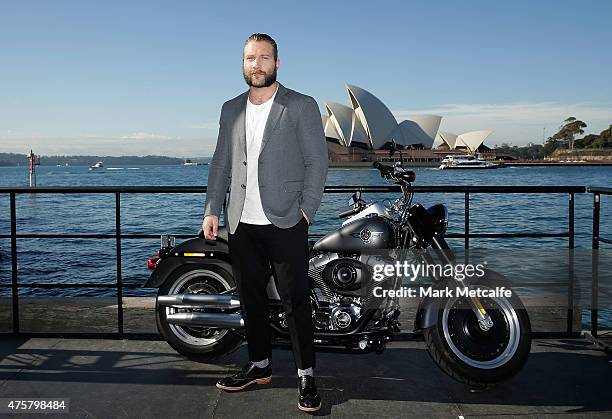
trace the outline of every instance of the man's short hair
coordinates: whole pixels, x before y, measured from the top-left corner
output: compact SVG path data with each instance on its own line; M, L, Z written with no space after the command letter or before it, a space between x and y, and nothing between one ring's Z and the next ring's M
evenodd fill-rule
M274 52L274 60L276 61L278 58L278 50L276 41L270 36L268 34L260 33L255 33L251 35L250 35L248 39L246 40L245 45L249 43L251 41L262 41L267 42L273 46Z

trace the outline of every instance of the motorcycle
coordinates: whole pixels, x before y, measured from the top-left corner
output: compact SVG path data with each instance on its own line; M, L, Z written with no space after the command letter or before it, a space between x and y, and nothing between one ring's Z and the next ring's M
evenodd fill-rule
M341 227L310 244L309 274L316 350L332 349L355 353L384 352L386 343L400 332L400 308L398 292L372 298L373 268L382 262L391 264L409 253L418 255L422 263L435 264L437 260L449 266L457 266L456 256L444 238L448 223L447 209L442 203L428 208L413 203L415 172L404 169L400 162L391 167L377 162L373 164L383 178L401 186L402 196L393 202L367 204L358 192L351 197L352 208L337 215L347 219ZM483 276L460 280L452 275L434 275L431 281L433 290L456 289L458 294L431 293L420 300L414 324L414 332L422 332L428 352L436 365L454 379L474 387L487 387L511 377L521 369L529 355L531 342L529 317L519 297L513 292L509 295L476 294L476 291L491 291L500 287L511 291L511 281L491 270L484 270ZM198 237L176 245L174 237L164 236L156 257L149 259L150 279L142 286L158 288L156 303L156 322L160 334L178 352L195 361L209 362L236 349L245 339L241 305L230 263L227 230L220 226L217 241L206 241L201 230ZM288 345L289 333L282 304L271 269L267 290L270 308L270 323L275 343ZM384 279L388 289L401 289L401 278L395 276Z

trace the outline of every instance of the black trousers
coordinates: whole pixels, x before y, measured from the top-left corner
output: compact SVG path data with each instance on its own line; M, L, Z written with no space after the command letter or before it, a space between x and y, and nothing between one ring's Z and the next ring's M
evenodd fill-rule
M259 361L271 357L271 331L269 323L269 309L266 289L269 279L269 267L277 279L277 288L282 301L290 334L295 361L297 368L304 369L315 366L314 335L309 289L308 268L308 223L303 217L300 222L291 228L283 229L273 225L258 225L239 223L235 233L229 235L229 242L232 268L240 296L242 314L245 322L249 356L251 361Z

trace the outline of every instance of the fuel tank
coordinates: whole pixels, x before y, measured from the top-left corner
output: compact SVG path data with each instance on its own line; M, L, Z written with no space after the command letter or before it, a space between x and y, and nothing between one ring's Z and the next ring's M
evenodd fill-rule
M385 219L376 215L372 215L356 220L344 225L339 229L329 233L315 243L313 250L317 251L338 252L357 252L365 250L384 249L394 247L394 234L393 229Z

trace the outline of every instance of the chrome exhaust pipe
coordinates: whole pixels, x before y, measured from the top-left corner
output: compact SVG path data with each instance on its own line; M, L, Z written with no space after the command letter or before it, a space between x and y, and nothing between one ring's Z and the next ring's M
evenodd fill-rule
M173 313L165 315L168 323L172 324L188 326L200 326L222 328L240 328L244 327L244 320L240 314L208 313Z
M232 309L240 308L240 299L232 295L218 295L196 294L188 294L174 294L158 296L157 299L158 304L165 306L170 306L182 308L197 308L210 307Z

